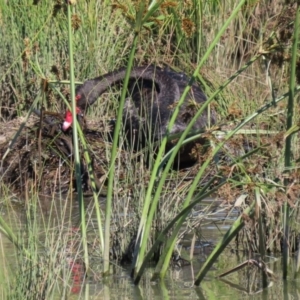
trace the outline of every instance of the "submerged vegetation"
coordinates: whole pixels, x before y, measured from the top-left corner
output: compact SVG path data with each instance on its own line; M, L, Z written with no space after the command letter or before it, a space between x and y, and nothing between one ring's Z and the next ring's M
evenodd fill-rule
M299 43L299 8L297 2L280 0L244 1L148 1L95 1L11 1L2 1L0 9L1 38L0 151L0 194L0 209L14 211L16 199L24 214L25 229L11 229L11 220L0 217L0 231L15 245L18 270L14 278L7 279L2 294L19 299L50 299L56 292L65 297L69 294L82 292L82 281L87 277L100 281L103 277L111 274L115 265L131 264L133 283L138 284L148 263L155 263L154 279L163 279L170 264L180 260L193 264L193 250L202 240L197 230L210 215L222 210L240 212L238 217L201 267L195 271L194 283L198 286L221 252L235 239L234 249L245 251L251 259L254 253L259 253L263 264L267 253L283 254L284 266L283 278L287 277L288 256L299 248L299 133L298 116L300 112L298 97L300 76ZM207 98L204 103L186 102L191 112L185 129L174 135L164 134L159 141L147 136L141 148L134 147L124 133L123 121L130 73L133 66L150 66L186 74L188 78L182 97L170 108L173 112L165 132L170 132L178 117L179 108L193 85L200 86ZM72 130L63 133L61 127L66 109L76 112L75 85L122 67L126 68L123 85L111 88L74 122ZM212 114L214 121L198 132L193 125L205 114ZM183 240L191 235L189 256L179 250ZM266 287L271 279L269 271L257 263L264 272L261 286ZM211 206L200 205L208 196L215 199ZM194 162L189 165L181 165L177 157ZM101 195L106 201L100 203Z

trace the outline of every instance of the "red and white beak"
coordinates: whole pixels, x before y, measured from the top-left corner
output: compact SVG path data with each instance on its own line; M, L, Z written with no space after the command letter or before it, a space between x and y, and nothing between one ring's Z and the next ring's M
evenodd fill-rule
M73 121L73 116L71 111L69 110L67 110L65 114L64 122L63 122L62 126L62 130L65 131L72 125ZM81 111L77 106L76 108L76 114L82 113L81 112Z
M63 123L62 126L62 130L65 131L70 127L73 121L73 116L71 111L69 110L67 110L65 114L65 118Z

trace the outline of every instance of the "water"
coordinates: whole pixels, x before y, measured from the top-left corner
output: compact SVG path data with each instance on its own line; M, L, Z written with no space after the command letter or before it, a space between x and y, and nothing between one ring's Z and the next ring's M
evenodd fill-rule
M217 243L229 227L228 212L224 211L219 211L209 216L197 230L201 233L201 243L197 240L191 249L191 242L195 237L193 233L186 236L180 250L184 254L188 256L193 252L193 260L192 264L181 262L181 266L174 264L169 270L165 279L161 281L151 281L154 269L149 266L138 287L134 285L130 276L130 268L115 266L113 275L104 279L98 273L90 274L74 293L67 296L67 299L284 299L299 298L300 292L299 280L295 271L294 257L291 260L288 280L284 282L281 278L281 258L269 257L266 262L268 267L275 273L274 278L269 280L270 285L268 289L262 290L261 272L255 266L244 268L221 279L215 278L220 274L235 267L248 258L229 248L221 255L199 287L194 286L195 277L201 266L211 251L213 244ZM57 229L63 227L67 228L76 224L78 220L78 208L76 202L69 206L70 202L63 198L54 202L46 197L37 206L40 213L37 224L43 228L41 224L50 224ZM1 232L0 237L0 284L0 297L5 294L5 287L9 284L14 287L14 275L16 271L16 260L17 252L15 246ZM1 208L1 215L10 225L14 232L21 232L24 236L25 228L31 219L33 223L35 218L25 217L25 212L29 213L33 205L15 204L7 206L3 204ZM60 283L58 285L52 299L60 299L61 293ZM237 217L237 211L232 211L229 217L233 219ZM200 212L203 207L198 207ZM94 218L93 214L89 217Z

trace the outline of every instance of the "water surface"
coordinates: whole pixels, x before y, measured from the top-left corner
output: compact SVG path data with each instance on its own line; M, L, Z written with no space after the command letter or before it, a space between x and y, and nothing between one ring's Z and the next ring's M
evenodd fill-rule
M300 289L299 280L296 275L294 257L291 261L288 280L284 282L281 278L281 259L270 256L266 262L268 266L275 274L275 279L269 280L270 287L262 291L261 271L254 267L247 267L221 279L215 278L220 274L233 268L248 259L243 253L234 251L233 244L220 257L199 287L194 286L195 277L201 266L209 254L213 247L228 229L232 220L238 215L237 211L219 211L208 216L194 232L186 235L180 249L184 255L193 255L192 265L183 260L173 264L170 268L165 279L161 281L151 281L154 269L149 266L139 285L135 287L130 277L130 266L114 266L114 274L104 279L99 277L100 272L94 276L91 273L80 287L79 291L68 296L67 299L293 299L300 299ZM51 226L54 232L63 227L67 229L77 225L79 219L77 203L60 197L54 204L51 198L44 197L39 203L26 205L12 202L8 205L2 202L1 215L15 232L19 233L19 238L28 238L25 231L31 220L40 229ZM15 246L1 232L0 237L0 279L1 285L0 294L4 295L8 284L14 287L14 276L17 265L17 252ZM30 211L39 210L38 218L31 217ZM42 230L40 230L40 242L43 243L43 237ZM52 297L59 299L59 290ZM91 213L89 223L96 216ZM211 201L208 201L202 205L210 205ZM198 213L204 208L199 206ZM96 258L92 263L98 263ZM104 198L101 205L106 203ZM98 268L93 265L94 270Z

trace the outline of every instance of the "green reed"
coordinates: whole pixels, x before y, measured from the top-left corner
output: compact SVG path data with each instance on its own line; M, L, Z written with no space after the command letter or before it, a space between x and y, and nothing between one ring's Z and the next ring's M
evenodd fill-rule
M294 26L294 35L292 49L292 53L290 67L289 95L288 99L287 108L287 117L286 128L287 132L290 131L293 126L294 118L295 95L296 75L296 71L298 51L299 35L300 31L299 29L300 7L298 2L297 5L297 11ZM287 200L284 205L283 214L283 225L284 229L283 244L283 278L287 279L289 251L289 230L290 206ZM292 142L293 134L286 135L285 144L285 171L286 175L284 178L284 185L287 186L294 180L289 178L288 174L291 174L293 152L292 147Z
M83 196L81 174L81 165L79 151L77 122L74 122L73 127L73 139L74 153L75 173L77 193L77 198L79 205L81 224L80 224L83 243L84 253L84 258L87 270L89 267L89 259L87 245L87 232L85 216L85 210ZM73 46L71 12L71 4L67 4L68 33L69 62L70 64L70 81L71 99L72 113L75 119L76 114L75 85L74 69Z

